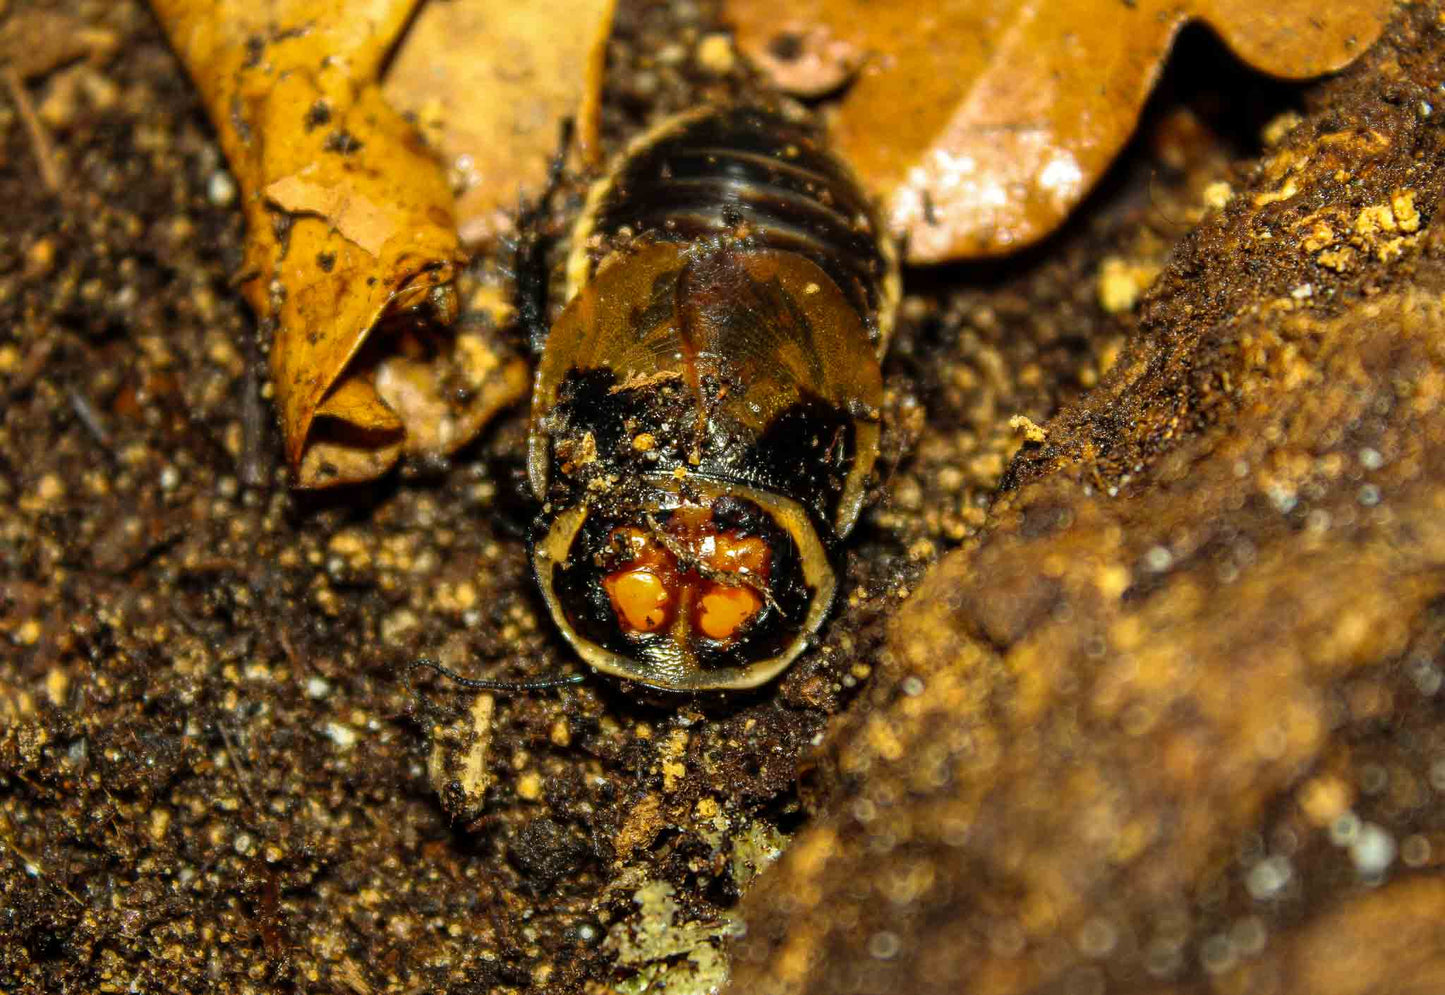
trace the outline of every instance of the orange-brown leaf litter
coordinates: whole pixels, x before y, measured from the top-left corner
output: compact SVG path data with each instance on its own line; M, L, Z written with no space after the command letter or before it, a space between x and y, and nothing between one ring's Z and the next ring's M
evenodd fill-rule
M416 310L433 325L446 326L455 310L453 276L461 260L455 198L446 170L415 124L382 94L379 77L416 5L410 0L277 0L199 5L178 0L155 0L154 10L201 93L236 185L247 222L245 267L234 279L262 322L272 329L268 345L275 400L298 486L327 487L375 479L407 452L442 458L469 441L490 417L525 391L525 373L519 361L477 326L457 332L432 329L431 340L411 348L394 343L395 330L376 326Z
M886 199L889 220L915 262L935 262L1013 252L1053 232L1100 178L1129 137L1178 31L1192 20L1209 24L1246 62L1277 77L1302 78L1340 69L1376 39L1393 5L1389 0L1355 0L1326 4L1303 0L1260 4L1251 0L1128 0L1112 3L1095 0L955 0L927 5L869 0L811 0L788 4L783 15L772 0L725 0L725 17L737 29L738 45L785 91L810 96L843 91L831 118L838 144L870 189Z

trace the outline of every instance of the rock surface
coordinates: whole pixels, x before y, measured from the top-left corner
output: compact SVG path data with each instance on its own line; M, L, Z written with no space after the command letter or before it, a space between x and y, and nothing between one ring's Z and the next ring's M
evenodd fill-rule
M1445 54L1438 9L1416 8L1356 68L1312 94L1310 110L1222 209L1185 239L1143 304L1138 330L1098 389L1044 425L1045 439L1019 452L981 535L938 563L890 626L883 662L859 705L833 729L814 773L821 814L741 904L748 933L737 945L733 993L1293 992L1340 993L1435 990L1445 969L1445 897L1432 870L1442 859L1440 662L1445 561L1445 138L1439 109Z

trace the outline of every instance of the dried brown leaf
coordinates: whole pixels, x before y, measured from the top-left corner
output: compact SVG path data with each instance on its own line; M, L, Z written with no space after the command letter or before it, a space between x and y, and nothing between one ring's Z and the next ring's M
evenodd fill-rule
M502 351L485 335L463 332L451 345L445 365L432 359L398 355L387 358L377 370L377 390L391 408L416 430L408 432L404 448L406 452L450 454L470 440L502 408L524 396L531 380L526 362ZM460 394L468 398L466 405L458 405L454 399Z
M368 481L386 473L398 460L402 452L402 433L368 433L348 423L329 419L320 419L305 449L301 462L295 469L298 487L315 488Z
M288 456L303 487L375 477L396 461L407 439L435 435L433 427L411 423L376 392L377 362L355 365L357 354L382 316L423 304L437 286L449 282L460 259L452 191L444 170L415 128L386 101L374 80L410 16L416 0L228 0L204 5L178 0L155 0L154 7L201 91L242 194L248 229L244 292L260 317L276 322L270 360ZM477 393L475 410L461 420L476 427L497 407L496 396ZM325 416L312 452L306 451L314 419Z
M326 398L318 409L317 414L347 422L365 431L391 433L400 433L405 424L392 408L379 401L375 386L362 377L349 377L340 381L337 386Z
M386 242L406 220L347 186L326 186L314 183L302 175L294 175L271 183L264 192L265 197L283 211L293 214L310 214L329 221L340 234L374 256L378 256Z
M597 155L597 108L608 32L615 0L456 0L423 6L387 74L383 91L392 105L415 114L466 184L456 206L464 241L474 243L511 228L511 213L522 195L535 195L544 186L547 164L558 148L559 121L569 117L577 122L578 143L585 159Z
M1298 79L1340 69L1378 38L1392 0L1359 0L1331 4L1294 0L1266 4L1244 0L1139 0L1130 4L1110 0L946 0L922 12L916 4L870 0L798 0L781 16L773 0L726 0L724 6L740 47L785 89L815 96L854 76L833 118L836 143L872 191L887 199L890 221L906 240L911 261L930 262L1003 253L1036 241L1055 229L1100 176L1127 139L1176 33L1192 19L1209 23L1240 57L1269 74Z
M378 396L372 374L354 374L341 378L316 411L316 423L295 473L297 485L305 489L368 481L387 471L401 455L405 434L404 421Z

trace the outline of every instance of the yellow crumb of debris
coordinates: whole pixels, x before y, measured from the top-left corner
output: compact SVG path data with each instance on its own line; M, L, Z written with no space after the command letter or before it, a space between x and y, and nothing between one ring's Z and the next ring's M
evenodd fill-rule
M1294 178L1290 178L1277 190L1263 192L1255 196L1253 202L1259 208L1269 204L1289 199L1295 196L1298 192L1298 187Z
M1267 122L1261 131L1261 138L1266 147L1272 147L1277 145L1296 127L1301 123L1303 117L1296 111L1286 111L1277 115Z
M1025 415L1017 414L1010 417L1009 422L1009 427L1022 434L1027 442L1041 445L1047 438L1047 431L1038 425Z
M1100 305L1107 313L1116 314L1132 310L1139 298L1159 274L1159 267L1151 264L1128 261L1116 256L1110 256L1103 261L1097 277L1096 290Z
M527 771L520 776L516 783L516 789L518 796L527 801L535 801L541 797L543 784L542 779L539 774L534 771Z
M1202 192L1202 200L1206 208L1217 210L1224 208L1235 193L1230 183L1223 181L1216 181L1207 185Z
M697 54L698 64L704 69L716 75L724 75L732 71L736 62L731 38L727 34L713 33L704 37L698 45Z
M1310 822L1319 828L1327 826L1349 809L1352 800L1350 787L1340 778L1330 775L1322 775L1305 782L1297 796L1301 811Z

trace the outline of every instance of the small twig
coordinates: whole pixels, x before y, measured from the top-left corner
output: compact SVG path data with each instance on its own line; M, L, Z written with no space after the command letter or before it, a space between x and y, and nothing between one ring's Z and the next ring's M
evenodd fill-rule
M242 485L251 488L263 488L270 482L271 470L265 437L266 411L261 396L261 359L256 339L260 331L253 331L246 343L246 371L241 383L242 449L238 472Z
M276 872L271 868L257 861L261 872L264 876L262 888L256 902L258 926L267 956L274 962L279 960L284 955L288 940L282 932L279 902L280 888Z
M18 371L12 376L7 397L14 399L31 387L45 369L50 356L56 349L59 336L47 335L29 347L23 357Z
M84 903L63 883L57 880L52 880L46 872L43 865L39 860L28 855L17 843L18 831L8 811L0 811L0 816L3 816L3 825L0 825L0 841L24 862L34 869L35 873L52 884L71 899L78 906L84 907Z
M217 719L216 725L221 735L230 762L236 773L237 780L243 794L253 809L258 809L257 803L250 786L248 773L246 769L240 762L228 731L223 721Z
M298 653L287 631L283 628L277 631L278 640L290 666L298 672L310 670L307 660Z
M68 399L73 410L81 424L106 453L107 457L111 455L112 439L104 418L87 396L78 390L71 387L67 392Z
M54 147L47 130L37 114L23 81L13 66L5 66L2 71L5 84L25 126L35 153L41 178L48 190L57 194L61 192L64 184L61 169L55 157Z
M357 995L372 995L373 989L366 980L359 965L349 957L342 959L340 966L336 969L336 973L349 989Z
M1093 482L1100 493L1107 493L1107 487L1098 469L1097 464L1090 465L1090 471Z

